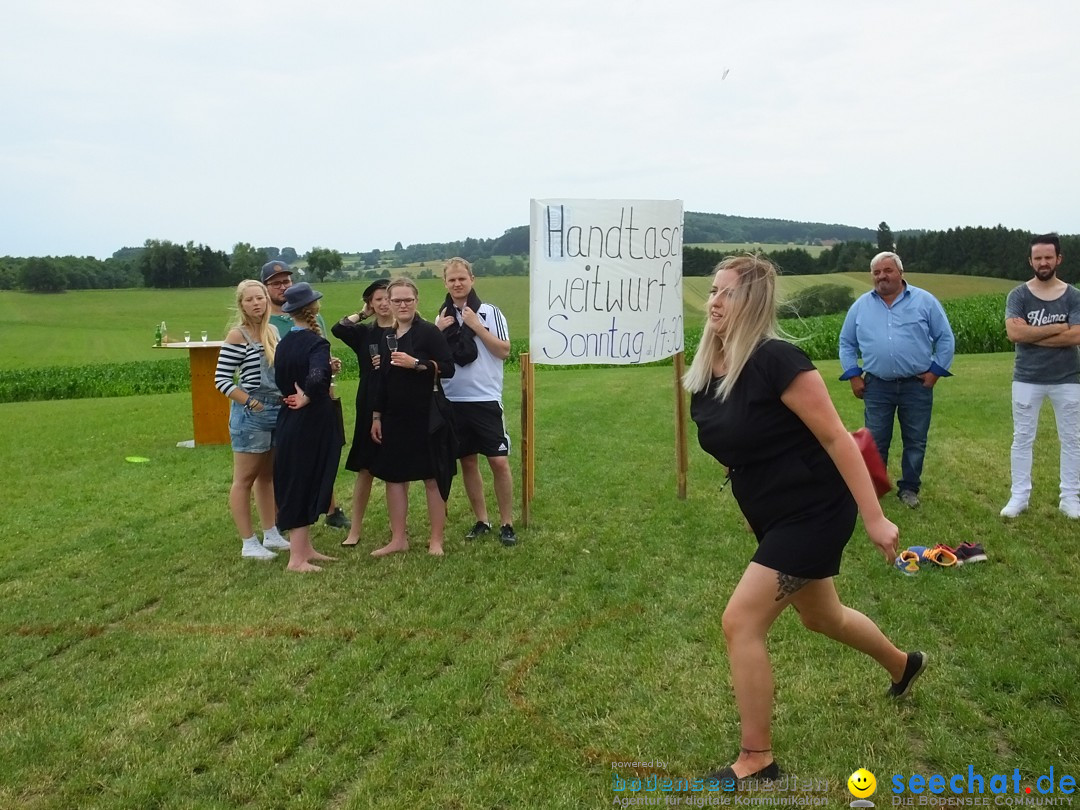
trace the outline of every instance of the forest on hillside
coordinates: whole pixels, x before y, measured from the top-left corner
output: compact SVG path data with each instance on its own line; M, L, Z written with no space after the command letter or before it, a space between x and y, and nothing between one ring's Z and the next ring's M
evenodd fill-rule
M183 244L149 238L141 247L123 247L104 261L91 257L0 257L0 290L20 289L38 292L60 292L66 289L163 288L217 287L232 285L245 278L256 277L263 262L279 258L290 263L302 260L315 281L377 276L389 268L431 264L417 272L428 277L450 256L462 256L472 262L478 275L524 275L528 273L529 226L508 228L501 236L439 243L395 244L392 250L375 249L350 256L347 264L341 251L315 246L302 256L292 247L257 247L242 241L227 252L191 242ZM940 231L904 231L894 234L883 221L876 230L847 226L688 212L684 213L683 266L684 275L707 275L726 252L692 246L696 244L735 243L781 244L790 246L766 252L787 274L802 275L868 270L870 258L881 249L894 249L902 257L907 271L987 276L1022 280L1031 276L1026 260L1031 232L998 227L964 227ZM1062 235L1062 254L1076 257L1080 236ZM1080 278L1080 265L1074 270L1066 259L1060 274L1070 282ZM798 246L828 245L817 257Z

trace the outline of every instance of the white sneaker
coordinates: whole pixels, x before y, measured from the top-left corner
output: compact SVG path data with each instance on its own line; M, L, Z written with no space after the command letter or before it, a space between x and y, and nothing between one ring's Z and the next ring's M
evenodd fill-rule
M1028 501L1012 497L999 513L1001 517L1008 518L1016 518L1028 508Z
M245 540L242 548L241 557L248 558L265 560L274 559L277 555L274 551L269 550L257 541Z
M1070 519L1080 519L1080 499L1076 496L1061 499L1059 503L1059 510Z
M289 541L278 532L264 532L264 535L262 544L264 548L269 549L285 550L290 548Z

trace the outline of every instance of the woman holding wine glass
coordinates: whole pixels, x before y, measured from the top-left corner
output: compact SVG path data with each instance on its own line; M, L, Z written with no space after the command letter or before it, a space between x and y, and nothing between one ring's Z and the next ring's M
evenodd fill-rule
M439 328L417 316L418 291L411 279L399 278L388 283L387 291L394 318L393 327L384 338L372 415L371 437L380 448L372 468L373 475L386 482L391 541L371 554L377 557L409 550L406 528L409 481L424 481L430 527L429 554L442 556L449 480L457 468L444 462L452 457L449 431L431 433L433 399L441 392L440 377L452 377L455 369L447 342Z
M359 543L363 521L373 482L371 467L378 449L371 436L373 388L383 337L394 325L387 288L390 280L380 278L368 286L363 293L364 306L358 312L345 316L331 328L333 335L350 347L356 354L360 371L360 378L356 395L353 441L345 465L347 469L357 473L352 502L352 526L341 546L352 547Z

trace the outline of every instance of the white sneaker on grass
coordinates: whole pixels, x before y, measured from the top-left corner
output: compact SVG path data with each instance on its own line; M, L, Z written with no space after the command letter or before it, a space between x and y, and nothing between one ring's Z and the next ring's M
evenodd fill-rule
M271 529L264 531L264 535L262 545L267 549L284 550L290 548L289 541L281 535L279 531L275 527Z
M1012 497L999 513L1001 517L1008 518L1016 518L1027 509L1028 505L1027 500L1015 497Z
M1059 503L1059 510L1070 519L1080 519L1080 499L1075 495L1070 497L1062 498Z
M248 538L243 541L241 556L247 558L263 560L267 560L275 558L278 554L266 548L260 543L257 538Z

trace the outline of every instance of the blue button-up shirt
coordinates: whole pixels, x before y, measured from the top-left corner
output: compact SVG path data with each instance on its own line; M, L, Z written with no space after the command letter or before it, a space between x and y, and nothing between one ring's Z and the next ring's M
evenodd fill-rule
M929 371L940 377L952 375L949 371L955 352L955 339L943 308L934 296L905 282L905 288L890 306L873 290L860 296L849 309L840 333L839 358L844 371L840 379L847 380L866 372L886 380L908 378ZM863 368L857 364L861 355Z

